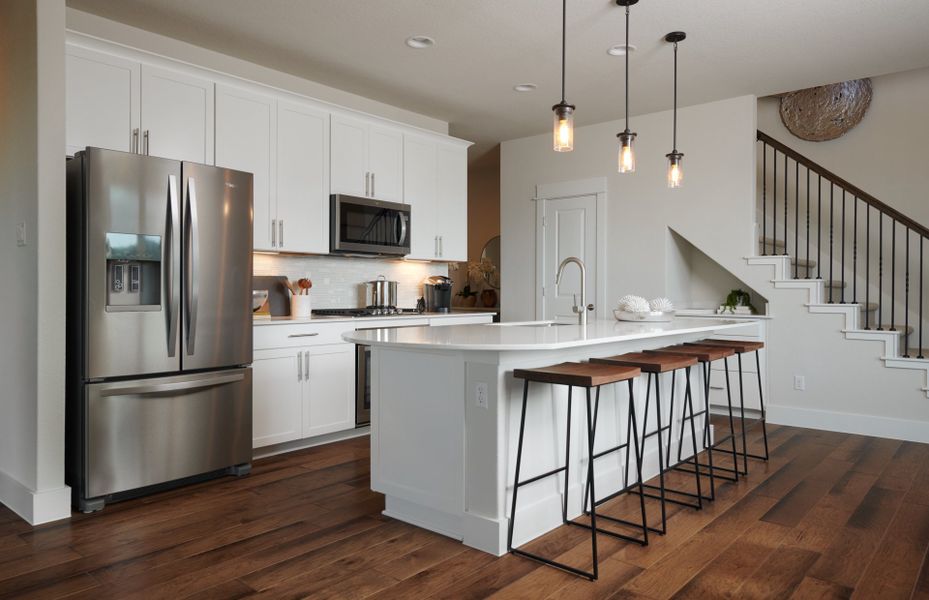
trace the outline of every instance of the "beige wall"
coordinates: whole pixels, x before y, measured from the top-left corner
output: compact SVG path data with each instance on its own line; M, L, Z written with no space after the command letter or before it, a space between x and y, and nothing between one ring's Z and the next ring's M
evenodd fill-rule
M468 176L468 256L471 261L479 261L484 246L488 240L500 234L500 145L470 166Z
M779 101L775 96L758 100L758 129L791 147L886 203L925 225L929 224L929 169L922 167L926 162L926 142L929 138L929 118L926 111L929 98L929 67L872 78L873 94L871 106L860 124L840 138L824 142L807 142L793 136L782 124L778 111Z
M64 197L64 0L22 0L0 3L0 177L3 198L0 202L0 326L0 386L0 501L31 522L44 522L69 515L70 493L64 485ZM26 224L26 246L17 245L17 224Z

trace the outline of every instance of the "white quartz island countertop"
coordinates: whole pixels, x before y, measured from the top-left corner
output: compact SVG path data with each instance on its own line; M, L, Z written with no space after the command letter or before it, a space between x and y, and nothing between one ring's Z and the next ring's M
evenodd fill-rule
M746 326L746 321L698 318L679 318L669 322L621 322L614 320L591 320L586 327L569 323L535 322L448 326L440 328L418 327L353 331L343 335L344 340L358 344L404 348L491 351L554 350L689 334L706 333Z

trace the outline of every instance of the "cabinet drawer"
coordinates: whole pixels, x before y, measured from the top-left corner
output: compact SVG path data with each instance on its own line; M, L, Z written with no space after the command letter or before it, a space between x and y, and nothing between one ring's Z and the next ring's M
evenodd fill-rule
M764 334L763 323L759 321L747 323L745 325L728 329L709 337L723 339L731 337L736 339L745 338L749 338L757 340L763 340ZM721 315L720 318L726 318Z
M354 330L354 324L349 322L319 324L305 323L282 325L262 325L254 327L254 348L257 350L273 348L282 348L343 343L341 336L344 332Z

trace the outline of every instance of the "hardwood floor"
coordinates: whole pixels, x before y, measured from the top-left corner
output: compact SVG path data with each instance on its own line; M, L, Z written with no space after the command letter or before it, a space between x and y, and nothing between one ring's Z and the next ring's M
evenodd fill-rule
M257 461L251 475L240 479L227 478L110 506L96 515L75 514L73 520L32 528L0 506L0 598L409 598L782 598L929 598L929 445L785 427L769 427L772 456L767 465L753 460L749 478L719 486L716 500L701 511L671 507L668 536L654 536L645 548L600 535L600 578L595 584L515 556L495 558L439 535L381 516L383 497L369 490L368 439L362 438ZM588 568L589 536L579 528L563 527L531 543L528 549ZM607 514L633 516L638 500L621 498L602 507ZM670 475L682 487L686 475Z

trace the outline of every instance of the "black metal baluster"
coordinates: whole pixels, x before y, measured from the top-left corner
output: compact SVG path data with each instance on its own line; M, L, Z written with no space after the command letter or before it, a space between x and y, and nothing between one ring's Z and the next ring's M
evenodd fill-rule
M870 319L869 300L870 252L870 220L871 206L866 203L866 262L865 301L865 325L864 329L866 330L870 329L869 323Z
M817 261L818 265L817 272L818 270L817 278L822 279L822 252L821 248L822 234L822 225L821 221L822 203L821 175L818 175L818 197L817 234Z
M806 278L810 279L810 170L807 166L806 188L807 195L806 208Z
M879 275L878 305L877 324L877 330L883 330L882 323L882 299L883 263L883 212L879 210L879 255L878 259Z
M896 221L895 217L892 221L892 244L891 248L892 252L891 265L891 276L890 280L891 294L890 303L891 301L891 311L890 330L895 330L895 258L895 243Z
M834 266L833 262L834 240L834 184L830 181L830 191L829 214L830 218L829 229L829 280L827 283L829 286L829 294L828 303L833 303L833 290L834 276L833 272Z
M794 266L794 279L799 278L799 250L798 252L799 227L799 162L795 161L795 251L793 256Z
M857 303L857 227L858 199L856 195L853 200L853 278L853 298L852 303Z
M773 184L772 195L772 255L776 255L777 219L777 149L773 148L772 155L773 173L772 182Z
M762 229L763 233L761 242L762 246L762 256L767 256L766 216L766 169L766 142L762 141L763 168L762 185L763 190L762 197L763 206L762 217Z
M784 248L783 255L787 257L788 239L788 157L786 153L784 156L784 239L783 237Z
M909 345L908 341L909 337L909 315L908 311L909 303L909 236L910 229L907 225L905 240L906 247L905 258L905 309L904 313L905 317L904 332L904 357L909 359Z
M845 304L845 284L846 280L845 271L845 237L846 221L845 217L846 211L846 193L844 187L842 190L842 207L841 214L842 218L841 235L841 278L840 303Z
M919 348L916 349L916 358L923 358L923 241L927 237L921 234L920 233L919 240Z

